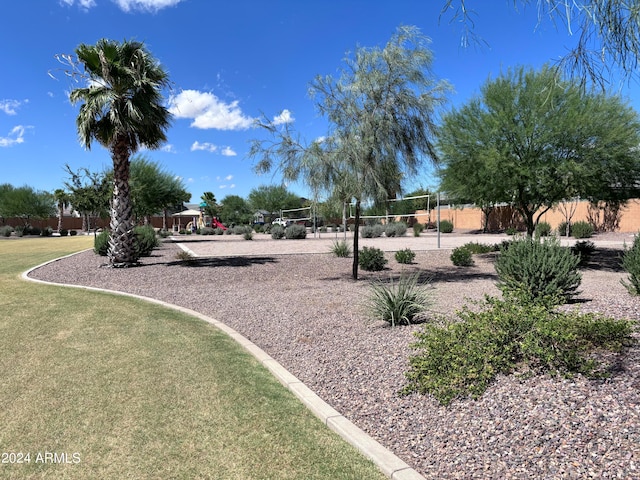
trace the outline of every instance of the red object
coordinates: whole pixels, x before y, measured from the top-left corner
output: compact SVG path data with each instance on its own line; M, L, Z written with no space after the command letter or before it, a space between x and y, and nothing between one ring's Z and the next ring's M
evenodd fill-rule
M227 226L226 228L218 219L214 218L212 220L212 225L223 230L227 230Z

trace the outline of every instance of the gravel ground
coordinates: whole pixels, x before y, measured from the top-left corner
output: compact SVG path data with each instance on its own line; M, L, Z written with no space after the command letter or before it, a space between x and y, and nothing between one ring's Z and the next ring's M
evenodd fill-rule
M399 275L402 269L421 272L431 278L434 317L438 314L452 315L456 309L487 294L498 295L492 254L477 256L475 267L455 268L449 260L450 250L419 251L412 266L400 266L390 253L388 269L377 273L361 272L361 281L351 281L351 259L337 258L327 253L277 255L278 242L274 242L269 254L242 257L224 256L196 258L190 267L177 261L178 246L167 241L137 268L125 269L100 268L106 261L89 251L48 265L35 271L32 276L43 280L107 288L152 297L194 309L226 323L254 342L345 416L428 478L449 479L502 479L611 478L640 479L640 348L634 347L620 359L620 370L607 381L591 381L580 377L570 380L539 376L525 379L502 375L479 400L459 400L444 408L430 397L415 394L400 398L396 392L403 387L413 335L421 326L391 328L368 319L361 304L368 291L368 280ZM619 282L625 276L616 262L620 250L601 248L583 274L580 301L574 305L584 311L596 311L619 318L640 319L640 299L631 297Z

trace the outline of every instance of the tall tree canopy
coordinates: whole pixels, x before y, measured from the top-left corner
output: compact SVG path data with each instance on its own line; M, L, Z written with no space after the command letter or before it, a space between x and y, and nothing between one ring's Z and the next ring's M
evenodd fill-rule
M14 187L10 184L2 184L0 187L0 217L19 217L27 226L30 219L44 219L52 216L55 212L55 199L51 193L44 191L38 191L27 185L20 187Z
M301 200L299 196L288 190L285 186L279 185L262 185L252 189L249 194L248 201L251 207L255 210L264 210L270 213L279 215L280 210L287 209L293 209L302 207Z
M550 68L535 71L519 68L483 85L480 96L444 117L438 144L442 166L442 188L456 196L469 199L481 205L503 202L515 205L525 221L530 235L542 214L558 202L579 196L592 200L629 197L637 194L640 183L640 160L638 149L640 142L640 121L636 112L619 97L585 90L573 82L558 81Z
M443 101L448 87L446 83L436 81L432 72L433 55L428 46L430 42L416 27L405 26L399 28L383 48L359 48L345 60L346 64L338 76L317 76L310 86L310 94L316 101L317 110L328 119L329 131L325 138L305 146L294 137L288 128L280 130L273 124L264 125L277 139L274 143L256 142L251 154L260 159L256 169L268 172L276 158L286 180L295 180L301 175L314 190L322 189L332 193L339 191L341 197L355 201L356 228L354 234L354 255L352 275L355 280L358 275L358 232L361 202L367 200L384 201L395 196L400 191L403 178L416 174L423 158L436 158L433 144L437 109Z
M142 146L151 149L159 148L166 140L165 132L169 125L170 113L163 104L161 89L168 85L168 75L162 67L150 54L142 43L134 41L119 42L103 39L92 45L80 44L76 50L76 56L87 82L87 86L73 90L70 94L71 103L82 103L76 122L81 144L89 150L94 139L109 150L113 161L114 177L108 257L112 266L133 266L137 262L133 227L133 206L131 201L129 181L130 173L129 158Z

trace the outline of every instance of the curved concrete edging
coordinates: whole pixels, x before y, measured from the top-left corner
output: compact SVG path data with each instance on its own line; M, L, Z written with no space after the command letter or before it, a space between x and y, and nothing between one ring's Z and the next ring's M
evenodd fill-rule
M56 283L32 278L28 276L34 270L48 264L77 254L82 252L78 252L57 258L33 267L22 273L21 277L25 280L30 282L102 292L134 298L163 306L198 318L214 326L228 335L238 343L264 366L314 414L328 427L361 452L364 456L368 458L389 478L393 480L426 480L425 478L385 447L347 419L322 399L287 370L273 358L252 342L230 327L219 321L196 311L149 297L94 287Z

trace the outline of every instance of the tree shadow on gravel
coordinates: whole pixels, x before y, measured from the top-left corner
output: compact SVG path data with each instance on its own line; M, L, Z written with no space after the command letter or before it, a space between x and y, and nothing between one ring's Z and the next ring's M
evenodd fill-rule
M624 252L619 249L597 248L586 263L581 267L584 268L594 270L616 272L623 272L624 270L622 266L622 256Z
M278 263L278 261L275 257L257 256L245 256L241 257L195 257L188 260L177 260L167 263L168 266L181 266L187 268L195 268L208 267L212 268L219 267L249 267L255 265L262 265L270 263Z

